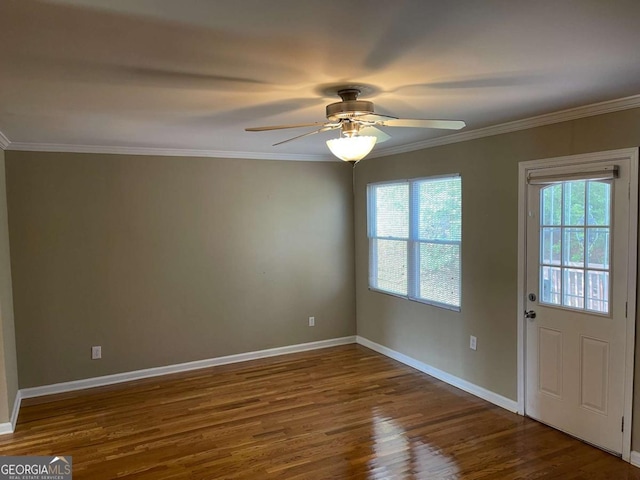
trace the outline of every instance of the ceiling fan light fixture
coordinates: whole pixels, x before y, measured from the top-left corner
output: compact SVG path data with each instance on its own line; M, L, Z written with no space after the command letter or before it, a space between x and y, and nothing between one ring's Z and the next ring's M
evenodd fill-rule
M340 88L335 92L332 86L330 90L341 98L341 102L335 102L326 106L326 117L328 121L323 123L318 122L288 125L279 125L260 127L245 128L246 131L264 131L306 127L311 126L320 127L313 131L302 134L274 144L275 146L323 132L338 129L344 137L327 141L327 146L334 155L344 161L354 164L369 154L377 142L384 142L391 137L384 132L375 127L393 127L432 128L448 130L458 130L465 127L465 122L460 120L405 119L392 116L374 113L374 104L369 101L357 100L363 88L354 84ZM364 89L370 93L376 89L366 85ZM360 132L366 134L361 136Z
M371 152L376 142L376 137L372 136L362 136L355 135L351 136L338 138L328 140L326 143L331 152L337 157L346 162L357 162L362 159Z

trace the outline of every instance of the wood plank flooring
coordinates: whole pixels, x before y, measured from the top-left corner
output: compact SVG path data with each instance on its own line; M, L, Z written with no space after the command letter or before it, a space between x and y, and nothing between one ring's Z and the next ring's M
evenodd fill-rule
M361 346L350 345L213 368L24 401L15 434L0 437L0 455L73 455L74 479L109 480L118 478L158 480L173 479L298 479L303 480L352 479L640 479L640 469L534 421L510 413Z

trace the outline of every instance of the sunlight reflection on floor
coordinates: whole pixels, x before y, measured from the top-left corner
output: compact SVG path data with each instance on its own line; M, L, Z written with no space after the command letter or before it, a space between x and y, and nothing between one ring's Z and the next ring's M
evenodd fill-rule
M446 480L458 479L459 470L455 460L445 454L439 449L425 443L423 436L415 439L409 438L403 428L399 425L398 421L382 415L374 409L372 416L372 448L374 455L368 462L371 479L380 480L398 478L407 479L412 478Z

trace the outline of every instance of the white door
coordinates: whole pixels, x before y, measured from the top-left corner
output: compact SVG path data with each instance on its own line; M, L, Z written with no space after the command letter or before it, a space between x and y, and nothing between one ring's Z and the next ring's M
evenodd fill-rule
M525 413L533 418L616 454L623 453L623 420L628 383L626 373L628 323L627 318L629 274L635 275L635 266L630 267L630 257L635 261L635 254L630 255L630 243L635 243L635 235L630 236L630 209L630 181L631 163L629 159L614 160L532 169L527 174L527 194L525 312Z

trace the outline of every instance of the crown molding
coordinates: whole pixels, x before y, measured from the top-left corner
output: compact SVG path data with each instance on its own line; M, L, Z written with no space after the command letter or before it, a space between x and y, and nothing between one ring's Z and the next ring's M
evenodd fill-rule
M0 147L2 150L6 150L10 144L11 143L8 138L4 135L2 131L0 131Z
M327 155L295 154L227 151L213 150L183 149L166 148L111 146L65 144L36 143L9 142L7 150L18 151L52 152L133 155L164 156L187 157L234 158L250 159L304 161L334 161L335 157Z
M466 141L568 121L640 107L640 95L627 97L574 108L482 128L451 134L436 138L414 143L376 150L368 154L368 158L381 157ZM315 161L337 161L332 155L293 154L284 154L253 152L163 148L61 144L10 142L8 138L0 132L0 147L5 150L78 153L166 156L232 158L272 160Z
M632 96L574 108L491 126L444 136L419 142L374 151L368 157L373 158L414 151L439 146L507 133L588 117L640 107L640 95Z

